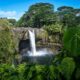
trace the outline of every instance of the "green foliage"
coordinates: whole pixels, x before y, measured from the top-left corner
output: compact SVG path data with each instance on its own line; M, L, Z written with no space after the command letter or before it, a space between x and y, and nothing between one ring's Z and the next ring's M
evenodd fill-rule
M56 23L48 26L44 26L44 29L51 35L55 34L56 33L61 33L62 27L62 25L58 23Z
M0 19L0 27L4 27L2 28L7 27L8 27L12 26L11 22L10 24L9 21L6 19Z
M75 68L75 63L73 59L74 58L67 57L65 58L60 62L62 63L57 65L53 64L48 66L46 65L37 65L39 64L33 65L28 65L24 63L25 64L19 64L18 66L14 67L12 65L6 64L0 64L0 80L14 80L15 79L16 80L71 80L73 72ZM76 72L76 79L79 79L79 73L78 75L79 71L79 68ZM64 79L63 78L64 76L66 78ZM61 75L63 75L63 77L62 77ZM60 76L60 72L61 74Z
M52 65L51 66L41 65L29 65L21 64L16 67L13 68L11 65L7 64L1 64L0 67L0 79L3 80L15 80L13 79L18 80L54 80L59 79L56 77L58 77L56 69L56 67Z
M9 23L13 24L11 25L14 26L15 26L16 22L16 20L14 19L8 19Z
M73 11L75 9L72 7L66 6L62 6L60 7L56 10L63 11Z
M71 77L73 72L75 68L75 63L73 59L74 58L72 58L67 57L63 59L59 67L59 69L62 75L64 75L65 79L67 80L71 80Z
M25 80L24 75L25 70L26 68L26 64L25 63L23 64L18 65L17 69L18 75L19 73L18 78L20 80Z
M80 9L75 9L72 7L66 6L62 6L58 8L58 15L60 18L59 17L61 24L62 22L64 26L72 27L77 25L80 24L79 20L77 20L77 18L80 19L79 16L80 18L80 14L78 17L77 14L79 14L80 10Z
M76 73L75 77L76 75L76 80L79 80L80 78L80 67L78 68L77 68Z
M0 67L0 69L2 69L0 72L0 79L3 80L15 80L13 79L18 80L19 80L18 77L17 72L15 68L11 67L11 65L7 64L1 64Z
M70 54L68 55L73 56L80 56L80 27L75 27L67 29L64 33L63 41L64 45L64 48L70 52Z
M13 54L14 52L15 44L14 43L12 34L10 30L8 29L10 28L5 28L5 29L0 31L0 61L3 62L10 62Z
M55 22L59 22L63 24L64 26L65 28L65 26L72 27L80 24L80 19L79 21L80 17L80 14L79 16L80 9L76 9L72 7L66 6L62 6L58 8L56 12L54 10L54 5L47 3L37 3L35 4L30 6L29 10L26 12L25 13L20 19L17 23L17 26L24 27L22 26L27 27L35 27L39 28L44 26L44 25L48 26L46 25L51 25L55 23Z
M37 3L31 6L30 7L28 11L26 12L25 13L17 23L17 26L32 27L35 27L39 28L43 26L44 25L52 24L55 20L56 19L56 15L54 13L54 9L52 4L46 3Z
M62 19L63 24L69 27L71 27L76 26L75 19L76 18L75 14L71 13L67 14L65 14L63 20Z
M48 3L38 3L33 5L32 5L29 10L30 11L37 9L38 12L41 8L42 9L45 8L46 10L44 11L48 10L47 11L51 10L50 11L52 10L53 12L53 5ZM39 9L39 10L38 10L38 9Z

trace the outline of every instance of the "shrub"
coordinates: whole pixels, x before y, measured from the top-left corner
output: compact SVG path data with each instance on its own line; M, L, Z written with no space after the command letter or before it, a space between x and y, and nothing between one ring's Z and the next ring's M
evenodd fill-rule
M67 55L70 56L76 56L74 57L79 56L80 56L80 27L74 27L72 28L68 28L64 33L63 41L64 45L64 49L68 51L70 54Z
M58 23L53 24L48 26L44 26L44 29L51 35L53 35L55 33L61 33L62 27L62 25Z
M14 53L15 46L12 33L9 28L5 28L5 29L0 31L0 61L3 62L11 62L12 60L11 59Z
M75 63L73 59L74 58L65 57L62 61L59 67L59 70L63 76L64 76L66 80L71 80L71 77L73 72L75 68Z

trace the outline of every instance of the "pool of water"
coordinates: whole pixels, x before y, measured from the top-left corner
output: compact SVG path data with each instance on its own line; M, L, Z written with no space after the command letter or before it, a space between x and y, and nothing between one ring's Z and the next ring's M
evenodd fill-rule
M53 54L48 54L50 55L40 56L24 56L23 59L24 62L28 62L26 63L30 65L35 64L48 65L52 64L52 63L54 56Z

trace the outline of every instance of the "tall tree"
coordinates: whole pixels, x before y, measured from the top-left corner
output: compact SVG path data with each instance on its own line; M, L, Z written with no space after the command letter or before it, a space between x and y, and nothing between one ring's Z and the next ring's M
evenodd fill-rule
M77 25L76 20L77 20L77 16L80 12L80 10L79 9L75 9L72 7L67 6L64 6L60 7L56 10L58 10L58 15L59 13L60 20L64 25L65 27L65 25L69 27L73 27Z
M18 24L17 22L18 26L24 26L29 27L27 26L32 27L39 27L39 28L43 26L43 25L47 25L54 22L56 18L54 15L54 6L52 4L46 3L37 3L31 6L30 7L28 11L26 12L25 13L18 22Z

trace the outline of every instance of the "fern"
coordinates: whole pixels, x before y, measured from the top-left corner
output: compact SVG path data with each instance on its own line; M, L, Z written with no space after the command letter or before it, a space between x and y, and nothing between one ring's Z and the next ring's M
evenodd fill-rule
M59 67L59 70L64 77L68 80L72 79L71 78L71 76L75 68L75 63L73 59L74 58L72 58L67 57L63 59Z
M73 56L80 56L80 27L72 27L74 28L69 28L64 34L63 40L64 46L64 48L70 52L70 54L68 55Z

